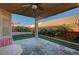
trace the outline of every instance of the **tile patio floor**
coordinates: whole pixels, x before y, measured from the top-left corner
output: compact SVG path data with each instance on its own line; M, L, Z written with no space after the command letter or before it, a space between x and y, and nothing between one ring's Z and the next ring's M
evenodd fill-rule
M18 44L22 46L23 52L22 54L25 55L79 55L79 51L66 47L53 42L48 41L41 38L35 39L34 37L32 38L26 39L18 40L13 43Z

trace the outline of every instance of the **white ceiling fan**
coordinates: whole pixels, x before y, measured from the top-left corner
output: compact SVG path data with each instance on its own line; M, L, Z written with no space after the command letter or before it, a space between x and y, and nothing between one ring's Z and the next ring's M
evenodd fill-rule
M35 4L27 4L22 6L23 7L29 7L29 6L33 9L35 10L39 7Z

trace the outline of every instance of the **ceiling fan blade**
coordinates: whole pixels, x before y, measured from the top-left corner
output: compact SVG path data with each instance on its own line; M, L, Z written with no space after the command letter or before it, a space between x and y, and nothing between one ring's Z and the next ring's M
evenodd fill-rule
M26 4L21 7L31 7L29 6L33 7L31 6L36 5L37 6L37 10L43 10L43 8L39 5L41 4Z
M21 6L23 7L27 7L32 5L28 4L26 5Z

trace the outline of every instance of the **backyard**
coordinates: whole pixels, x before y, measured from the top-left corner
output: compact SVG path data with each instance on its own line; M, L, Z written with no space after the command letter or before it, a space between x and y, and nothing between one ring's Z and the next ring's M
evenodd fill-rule
M67 41L77 43L79 44L79 33L78 32L74 32L69 25L63 24L65 25L60 26L56 28L51 27L53 28L43 28L39 31L39 35L40 34L47 36L56 38Z
M49 41L53 43L53 42L67 47L77 50L79 50L79 35L78 34L74 34L72 28L71 30L71 26L64 24L58 27L56 27L54 28L55 27L47 28L48 27L40 28L40 29L38 33L39 33L39 38L41 38L45 40ZM27 39L27 40L31 38L34 38L35 36L35 31L33 30L34 31L29 31L29 28L27 27L28 28L24 27L17 27L17 31L15 32L13 32L13 40L15 41L24 40L22 39Z
M47 36L45 35L39 34L39 38L45 39L45 40L56 43L62 45L63 45L70 48L77 50L79 50L79 44L78 44L64 40L59 39L54 37ZM34 36L31 32L29 35L27 32L23 34L21 34L22 32L21 33L17 35L13 35L14 42L15 41L26 39L33 38ZM18 33L17 31L16 33Z

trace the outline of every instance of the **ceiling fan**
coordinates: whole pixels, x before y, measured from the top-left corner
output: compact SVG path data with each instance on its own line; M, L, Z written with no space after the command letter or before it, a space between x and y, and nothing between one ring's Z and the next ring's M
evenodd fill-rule
M38 4L26 4L22 6L25 7L30 7L34 10L43 10L43 8Z

